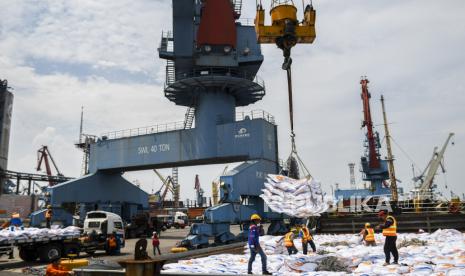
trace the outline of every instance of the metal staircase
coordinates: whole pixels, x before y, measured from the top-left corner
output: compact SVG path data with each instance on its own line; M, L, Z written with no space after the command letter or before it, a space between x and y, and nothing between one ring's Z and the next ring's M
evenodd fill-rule
M231 1L234 9L235 18L238 19L240 17L241 13L242 4L242 0L233 0Z
M166 85L170 85L174 83L176 81L175 74L175 66L174 61L171 60L167 60L166 69Z
M195 112L195 107L188 107L187 111L186 109L184 124L184 129L188 129L192 128L193 122L194 122Z

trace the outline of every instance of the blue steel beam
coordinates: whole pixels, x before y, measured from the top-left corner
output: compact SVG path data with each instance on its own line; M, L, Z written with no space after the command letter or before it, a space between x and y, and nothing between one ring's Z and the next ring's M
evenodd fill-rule
M262 159L277 163L277 155L276 126L263 119L255 119L216 125L209 125L209 127L174 131L110 140L101 140L91 146L90 165L90 172L103 171L121 172L148 169L186 166L234 162L256 159Z

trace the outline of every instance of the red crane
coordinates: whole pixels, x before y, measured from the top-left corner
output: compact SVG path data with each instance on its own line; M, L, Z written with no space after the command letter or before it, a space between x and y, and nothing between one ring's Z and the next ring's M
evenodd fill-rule
M366 127L367 131L368 150L369 164L369 168L380 168L380 163L378 155L375 135L373 129L373 124L371 116L370 103L371 94L368 92L368 88L367 86L369 82L365 76L360 82L362 89L361 97L363 102L363 107L364 119L362 123L362 127Z
M46 173L48 176L52 176L52 174L49 159L50 159L57 173L57 176L63 176L59 170L47 146L41 146L43 147L38 150L37 166L36 170L41 172L41 166L43 161L45 164ZM49 186L54 186L52 185L57 184L51 180L49 180Z

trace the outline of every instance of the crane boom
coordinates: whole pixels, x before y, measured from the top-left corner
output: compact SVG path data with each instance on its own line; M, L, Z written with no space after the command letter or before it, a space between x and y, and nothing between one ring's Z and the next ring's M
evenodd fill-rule
M362 97L364 119L361 127L366 127L366 131L367 131L366 135L368 143L368 159L370 168L379 168L380 164L379 155L377 151L377 141L375 133L373 128L373 124L371 114L370 101L371 95L368 90L368 84L369 82L367 78L363 78L360 82L362 88L361 99Z
M42 162L44 162L47 176L52 176L52 173L50 164L49 159L50 159L57 173L57 176L63 176L61 172L59 170L47 146L41 146L43 147L38 150L38 159L36 171L40 171L41 169ZM56 183L51 180L49 180L49 185L52 186Z
M432 159L430 161L425 171L427 171L426 175L420 186L419 190L420 196L425 196L432 187L434 178L444 156L445 151L451 139L454 135L454 133L450 133L443 146L439 152L436 151L437 147L435 148Z

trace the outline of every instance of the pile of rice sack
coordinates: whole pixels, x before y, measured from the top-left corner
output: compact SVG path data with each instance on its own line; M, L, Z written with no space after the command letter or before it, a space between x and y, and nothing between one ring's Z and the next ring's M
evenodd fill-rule
M312 178L310 180L306 178L297 180L285 176L269 174L262 190L263 194L260 196L271 210L279 213L283 213L293 217L305 218L312 216L317 216L328 209L329 204L325 201L321 187L321 183Z
M393 265L383 266L385 259L383 250L384 238L381 234L375 234L377 246L373 247L367 247L362 244L360 236L351 234L329 235L315 235L315 242L318 250L329 253L321 255L312 252L307 255L303 255L300 239L293 240L300 253L288 256L282 244L281 237L266 236L260 237L260 242L267 255L268 270L275 275L354 275L362 276L383 275L417 275L440 276L452 276L465 275L465 235L457 230L446 229L437 231L431 234L427 233L419 233L398 234L398 244L404 241L409 241L417 239L425 242L412 244L398 249L400 256L399 265ZM181 261L177 263L167 264L163 267L165 272L179 273L246 274L249 253L247 249L243 255L234 255L228 254L214 255L202 258ZM255 274L261 274L261 261L258 254L252 268ZM336 246L325 246L321 244L341 244Z
M23 239L42 238L49 238L61 236L80 235L80 229L74 226L70 226L65 228L55 228L51 229L45 228L22 228L24 229L18 228L12 228L4 229L0 231L0 242Z

